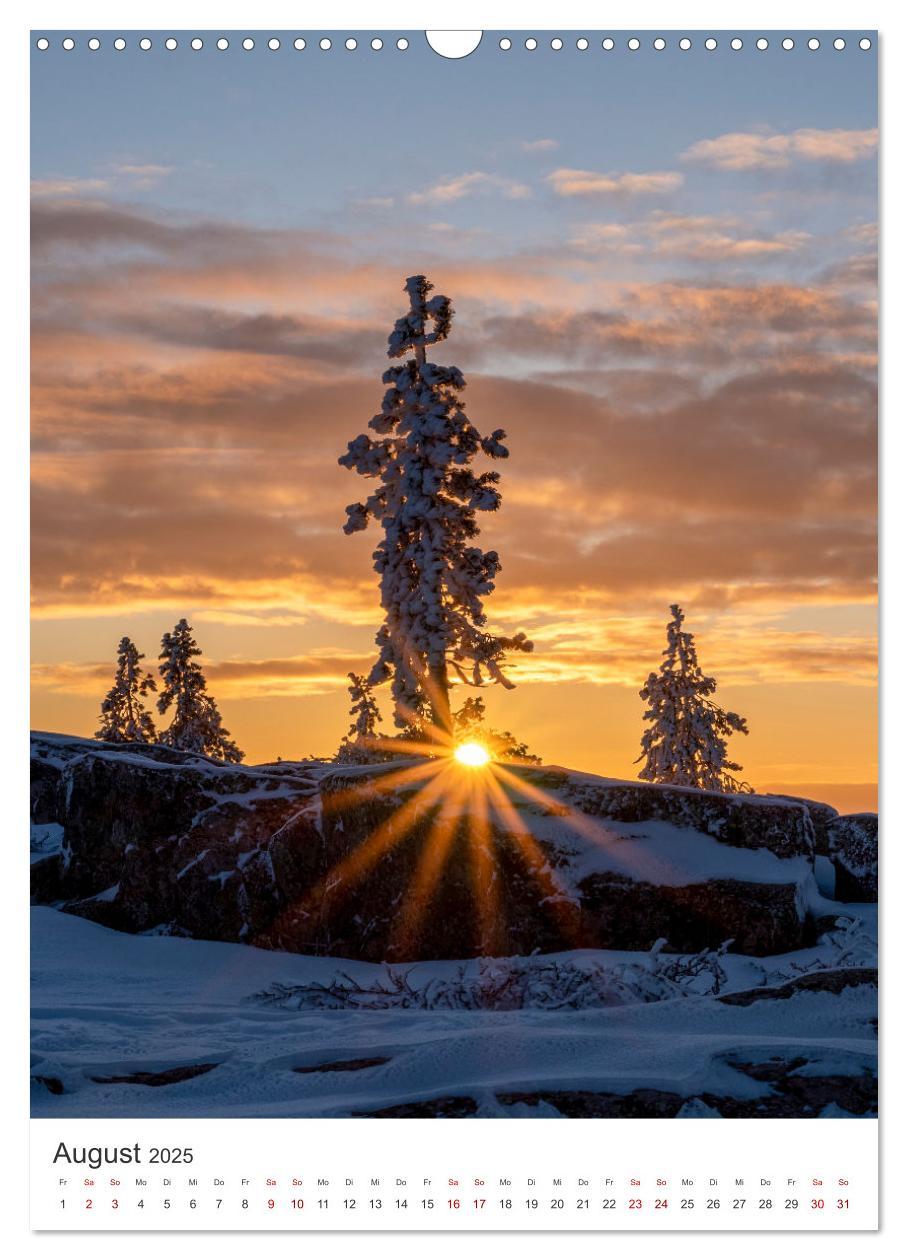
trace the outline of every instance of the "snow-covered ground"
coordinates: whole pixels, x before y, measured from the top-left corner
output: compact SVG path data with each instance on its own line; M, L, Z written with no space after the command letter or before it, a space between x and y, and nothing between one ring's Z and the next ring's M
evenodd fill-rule
M444 1098L471 1099L479 1116L557 1115L547 1104L503 1103L501 1095L571 1091L622 1094L641 1089L664 1090L694 1101L704 1094L756 1100L773 1094L770 1081L734 1068L734 1063L788 1062L800 1076L854 1078L875 1070L876 989L867 984L730 1006L695 990L660 1000L634 999L636 978L658 966L653 955L581 951L538 958L539 967L603 968L627 977L626 993L616 1005L556 1010L293 1009L249 1000L279 983L294 988L331 983L340 971L363 988L387 981L386 967L346 960L284 954L218 942L122 934L49 908L35 908L32 927L34 1116L275 1116L340 1116ZM809 949L771 958L721 957L723 993L783 984L808 970L875 965L875 906L827 904L829 911L859 921ZM476 975L481 961L415 963L404 968L414 988ZM155 1074L213 1064L209 1071L167 1084L105 1083L97 1078ZM708 1108L689 1100L682 1114L712 1114ZM830 1105L821 1114L855 1114Z

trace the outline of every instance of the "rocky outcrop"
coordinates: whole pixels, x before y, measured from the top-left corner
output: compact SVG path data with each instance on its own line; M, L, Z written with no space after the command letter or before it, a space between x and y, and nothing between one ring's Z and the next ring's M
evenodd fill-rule
M532 783L537 779L559 788L564 797L584 813L599 818L622 822L665 821L679 828L689 828L711 836L729 846L753 849L766 849L782 858L801 856L813 857L815 850L814 828L807 802L746 794L726 794L681 787L605 781L565 773L562 782L550 771L521 770L520 775Z
M301 896L318 876L322 863L321 841L311 813L316 788L312 778L298 771L231 767L164 748L39 737L33 740L33 820L62 827L61 851L32 863L33 897L42 902L57 902L65 910L131 933L153 931L231 941L254 941L290 901Z
M650 949L655 939L664 936L673 952L693 953L705 948L715 949L730 939L732 952L761 956L797 949L815 939L814 925L806 918L798 883L761 883L730 879L717 879L678 886L664 886L607 875L591 876L583 882L582 920L584 941L605 949L642 950Z
M784 795L779 795L776 799L784 801L790 801L803 806L806 810L813 828L814 838L814 849L817 856L828 856L829 850L828 829L831 823L839 816L837 811L833 806L810 799Z
M340 816L333 810L330 792L323 800L328 871L322 884L300 905L289 909L275 924L267 942L275 948L309 951L314 942L319 953L374 962L455 958L548 952L577 947L583 942L579 903L565 896L542 853L527 852L518 837L490 825L480 841L468 819L457 820L445 836L433 830L433 811L414 819L402 835L370 821L371 811Z
M335 882L320 907L324 951L378 962L588 948L647 950L662 936L674 952L698 951L731 940L733 951L760 955L796 949L816 938L805 909L803 884L813 855L813 829L802 803L601 781L555 769L513 769L513 781L524 780L528 793L508 812L509 828L489 820L479 832L464 819L445 820L446 806L411 810L417 788L382 786L387 767L371 771L334 771L321 781L323 832ZM762 849L783 876L772 881L696 874L664 883L646 875L652 867L642 826L639 868L633 875L604 870L584 874L596 837L578 859L576 844L590 818L620 824L668 823L677 830L676 870L684 867L686 838L693 830L732 848ZM442 846L445 854L435 870L433 856Z
M835 870L835 895L837 900L844 902L875 902L878 897L878 816L872 812L839 816L828 826L829 854Z
M817 825L807 802L602 780L556 768L508 767L479 806L453 791L419 794L420 768L400 763L342 769L307 762L232 767L158 746L107 744L58 736L33 738L33 898L123 931L176 934L378 962L525 954L584 948L648 950L662 937L668 951L689 953L731 942L731 951L763 956L799 948L817 938L809 909ZM870 815L825 821L838 864L870 895L866 850Z

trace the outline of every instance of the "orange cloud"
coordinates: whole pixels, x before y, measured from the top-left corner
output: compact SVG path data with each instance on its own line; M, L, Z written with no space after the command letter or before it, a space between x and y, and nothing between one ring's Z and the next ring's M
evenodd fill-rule
M698 640L709 670L728 686L815 682L835 682L852 686L874 687L877 677L876 643L872 634L832 634L785 630L775 624L772 614L759 618L729 615L707 618L699 608ZM514 683L559 686L571 683L639 688L651 669L657 667L664 634L665 614L631 618L588 611L565 622L562 610L553 605L543 614L537 608L535 623L530 622L537 652L514 660L507 671ZM319 649L286 657L203 660L206 676L218 696L247 699L320 695L344 692L350 672L366 672L374 657L366 634L360 650ZM31 682L37 691L101 698L110 683L114 667L111 661L34 663ZM150 652L148 668L155 669L154 654Z
M277 231L47 197L36 203L33 366L33 584L36 625L36 721L90 732L111 675L114 637L139 613L156 629L185 614L199 624L211 686L242 746L272 756L308 739L333 748L346 726L345 674L368 663L381 610L371 555L376 535L342 536L343 507L363 490L335 460L379 407L388 329L401 311L401 278L419 264L454 299L458 314L444 358L464 367L467 412L481 429L506 428L512 456L501 468L504 505L484 526L481 542L500 551L504 567L487 611L495 630L527 629L539 647L511 671L522 684L499 721L544 744L551 720L563 723L547 755L608 772L632 764L638 731L576 713L576 696L593 683L603 704L620 691L638 723L635 689L660 657L666 605L677 598L689 606L706 668L762 703L752 682L853 692L873 683L872 605L875 595L875 309L865 233L841 238L825 269L813 260L828 243L819 237L803 250L792 229L767 226L762 215L660 213L597 227L601 244L638 246L633 273L615 268L615 250L544 245L508 253L419 222L408 239L378 246L342 232ZM87 661L58 662L56 619L83 619ZM830 774L829 758L794 771L768 738L774 775L787 781ZM774 267L772 284L754 280L756 263ZM699 284L682 279L689 258L698 258ZM735 266L704 273L700 255Z
M788 253L803 247L811 238L807 232L790 229L781 231L756 233L735 216L689 216L655 211L645 221L629 224L607 223L586 224L571 240L570 244L580 249L594 251L605 250L628 254L644 253L709 261L732 259L753 260Z
M559 168L545 178L559 196L570 197L604 196L620 198L655 195L673 192L680 188L684 182L684 177L681 173L660 171L640 173L628 172L600 173L583 169Z
M786 169L799 161L838 164L848 164L874 156L878 146L878 129L855 130L802 128L788 133L769 134L764 132L742 133L727 133L714 138L698 141L681 154L681 160L700 164L727 171L774 170Z

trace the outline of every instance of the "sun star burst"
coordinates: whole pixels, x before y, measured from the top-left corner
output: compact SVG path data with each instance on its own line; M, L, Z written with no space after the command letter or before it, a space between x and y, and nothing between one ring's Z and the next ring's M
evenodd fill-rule
M457 746L454 752L454 757L460 764L472 768L484 766L490 761L490 755L487 749L480 743L473 741L469 741Z

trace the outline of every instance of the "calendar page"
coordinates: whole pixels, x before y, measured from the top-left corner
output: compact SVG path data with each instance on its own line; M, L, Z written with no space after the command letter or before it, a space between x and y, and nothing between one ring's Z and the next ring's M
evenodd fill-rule
M872 1230L877 1226L876 356L877 34L872 30L268 30L252 29L31 30L32 206L31 1226L35 1230L425 1231Z

